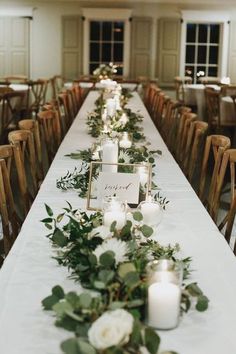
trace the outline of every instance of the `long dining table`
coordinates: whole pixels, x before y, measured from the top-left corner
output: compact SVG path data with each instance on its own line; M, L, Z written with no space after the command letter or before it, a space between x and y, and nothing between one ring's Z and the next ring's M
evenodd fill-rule
M173 330L159 332L161 339L161 350L172 350L180 354L236 354L236 259L221 233L220 233L169 151L155 127L139 95L135 91L127 106L138 112L144 117L143 128L151 149L161 149L162 155L156 158L155 176L154 180L161 190L161 194L170 201L154 237L162 244L180 244L180 257L192 256L192 271L190 281L196 281L210 300L209 309L205 312L198 312L193 309L182 316L178 327ZM81 286L68 277L69 273L65 267L59 266L54 258L54 251L50 242L46 236L48 232L40 220L46 217L45 202L53 209L55 215L59 214L66 205L67 200L74 207L86 208L86 200L79 198L75 190L62 191L56 187L56 180L79 165L81 161L71 159L65 155L80 149L89 148L95 139L88 135L87 116L94 108L94 103L99 93L91 90L60 147L23 225L20 233L0 271L0 354L61 354L60 343L73 334L54 326L55 317L49 312L44 311L41 304L42 299L49 295L53 286L59 284L67 291L81 291Z

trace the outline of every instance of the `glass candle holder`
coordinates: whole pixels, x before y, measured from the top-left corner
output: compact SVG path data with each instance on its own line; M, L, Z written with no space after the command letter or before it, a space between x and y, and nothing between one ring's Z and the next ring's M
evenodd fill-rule
M151 196L149 196L148 195L147 200L143 201L138 205L137 209L142 213L143 217L143 223L149 226L153 227L157 227L160 223L162 219L163 215L163 210L159 203L153 200Z
M114 221L116 221L116 228L117 230L121 230L126 223L126 203L120 201L118 197L114 196L109 196L104 199L103 208L103 225L109 228Z
M149 177L149 165L147 163L143 162L142 165L143 166L139 166L135 168L135 173L138 173L140 179L140 183L143 188L145 188L147 184Z
M117 164L118 162L118 140L107 137L105 137L102 141L101 148L102 162L106 163ZM102 168L102 172L112 172L116 173L117 171L117 165L103 165Z
M132 145L132 135L127 132L123 132L121 135L119 142L120 149L121 148L130 148Z
M148 266L148 288L147 309L146 313L148 325L157 329L167 330L172 329L178 326L180 314L181 291L181 287L183 276L182 264L166 259L162 259L160 260L151 262Z

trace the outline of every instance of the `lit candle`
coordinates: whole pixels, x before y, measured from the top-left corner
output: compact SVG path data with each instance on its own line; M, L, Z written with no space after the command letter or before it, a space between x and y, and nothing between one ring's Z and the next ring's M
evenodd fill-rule
M123 132L122 136L119 142L119 146L122 148L130 148L132 146L132 142L128 133L127 132Z
M180 309L181 292L179 287L175 284L164 282L154 283L149 286L148 293L148 321L149 325L159 329L168 329L175 328L178 324Z
M142 186L145 186L148 181L148 171L146 166L140 166L136 168L136 172L139 174L140 182Z
M143 223L150 226L157 226L160 222L162 218L162 209L159 204L159 203L152 201L145 201L140 203L139 208L143 216Z
M105 208L103 218L103 225L109 228L114 221L116 221L116 228L119 230L123 228L123 227L126 223L126 209L125 205L114 197L115 198L112 197L110 201L107 205L107 208Z
M113 117L116 113L116 100L112 98L110 98L106 100L107 115L111 117Z
M116 140L108 139L106 139L102 146L102 162L107 163L117 163L118 161L118 144ZM105 172L111 172L116 173L117 171L117 165L103 165L102 167L102 171Z

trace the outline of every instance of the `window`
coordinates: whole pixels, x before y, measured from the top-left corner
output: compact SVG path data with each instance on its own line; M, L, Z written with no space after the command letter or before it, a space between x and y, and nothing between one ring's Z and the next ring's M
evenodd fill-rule
M185 75L192 77L195 83L199 77L204 76L210 76L217 77L219 70L219 56L220 34L220 24L212 24L203 23L199 24L191 23L187 23L186 28L186 39L185 62Z
M108 64L110 61L117 65L117 75L123 75L124 48L124 21L90 21L90 27L89 50L89 73L92 74L94 70L101 64Z

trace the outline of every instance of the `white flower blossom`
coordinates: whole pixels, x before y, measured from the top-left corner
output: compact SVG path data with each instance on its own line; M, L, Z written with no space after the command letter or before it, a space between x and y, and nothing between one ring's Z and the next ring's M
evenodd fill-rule
M129 251L129 249L127 243L123 241L119 240L115 238L111 238L104 241L104 242L95 249L93 253L96 255L97 259L104 253L108 251L110 251L114 252L116 264L127 261L127 257L126 255Z
M107 227L103 225L101 225L97 227L92 230L89 236L91 237L91 238L95 236L95 235L98 236L104 240L105 240L112 237L112 232L111 234L110 228Z
M117 310L106 312L93 323L88 332L88 337L90 342L95 348L99 350L103 350L112 346L119 345L123 345L128 343L131 332L132 334L134 320L132 315L126 311L122 309L117 309Z

